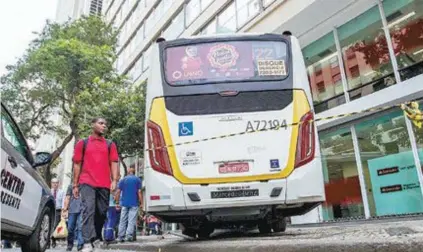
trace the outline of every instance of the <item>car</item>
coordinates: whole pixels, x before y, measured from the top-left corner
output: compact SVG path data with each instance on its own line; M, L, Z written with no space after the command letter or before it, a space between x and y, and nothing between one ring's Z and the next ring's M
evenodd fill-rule
M33 155L20 129L10 113L2 102L1 107L1 172L0 176L1 182L1 240L18 241L23 252L43 252L47 249L54 223L54 216L55 203L54 198L47 184L36 169L51 162L51 157L50 153L44 152L39 152Z

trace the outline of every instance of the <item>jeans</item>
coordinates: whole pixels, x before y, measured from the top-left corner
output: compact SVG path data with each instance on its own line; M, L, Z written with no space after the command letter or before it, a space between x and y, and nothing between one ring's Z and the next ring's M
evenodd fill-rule
M132 240L133 238L133 234L135 229L138 211L139 207L138 206L136 207L122 207L121 211L119 227L119 240L123 240L126 235L127 239Z
M67 239L68 243L68 246L73 246L75 237L76 234L77 246L79 247L83 245L84 241L82 235L82 215L79 213L69 213L68 222L68 235Z
M110 190L106 188L95 188L86 184L82 184L80 187L81 202L82 212L82 236L84 240L84 243L90 243L96 240L102 240L102 231L107 215L107 211L109 204L109 200Z

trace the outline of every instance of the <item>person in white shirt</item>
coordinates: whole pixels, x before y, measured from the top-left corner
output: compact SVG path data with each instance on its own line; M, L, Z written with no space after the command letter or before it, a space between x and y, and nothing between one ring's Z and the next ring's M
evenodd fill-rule
M61 219L61 213L64 205L65 193L62 189L59 188L59 181L56 177L51 180L51 192L55 200L56 211L55 212L55 220L54 229L56 228L59 223ZM54 237L52 237L52 248L56 248L56 241Z

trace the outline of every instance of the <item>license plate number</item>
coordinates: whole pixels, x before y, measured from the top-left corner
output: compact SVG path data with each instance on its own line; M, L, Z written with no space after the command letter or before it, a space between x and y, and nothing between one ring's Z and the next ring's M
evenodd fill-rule
M218 168L219 168L219 173L239 173L248 172L249 170L249 163L239 162L235 162L237 163L230 163L220 164Z
M231 198L246 197L250 197L259 196L259 190L257 189L252 189L248 190L242 190L224 191L212 191L211 193L211 197L212 199L223 198Z

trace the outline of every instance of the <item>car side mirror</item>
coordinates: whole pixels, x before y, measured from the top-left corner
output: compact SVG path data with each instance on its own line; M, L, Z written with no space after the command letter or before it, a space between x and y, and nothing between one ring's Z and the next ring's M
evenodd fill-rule
M49 163L50 163L51 159L52 159L52 155L50 153L46 152L37 152L35 155L35 159L33 167L35 168L41 166L45 165Z

